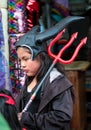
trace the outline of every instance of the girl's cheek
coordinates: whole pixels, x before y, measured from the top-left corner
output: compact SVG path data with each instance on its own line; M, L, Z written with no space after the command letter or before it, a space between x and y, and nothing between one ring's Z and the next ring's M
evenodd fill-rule
M27 67L32 68L36 65L30 62L28 64L27 62Z

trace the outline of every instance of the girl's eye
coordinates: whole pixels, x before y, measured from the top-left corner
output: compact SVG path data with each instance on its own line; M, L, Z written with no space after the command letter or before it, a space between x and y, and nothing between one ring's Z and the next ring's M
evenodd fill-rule
M20 62L25 61L31 60L31 57L22 57L21 59L18 59L18 62L22 63Z
M31 59L29 58L23 58L23 60L27 61Z

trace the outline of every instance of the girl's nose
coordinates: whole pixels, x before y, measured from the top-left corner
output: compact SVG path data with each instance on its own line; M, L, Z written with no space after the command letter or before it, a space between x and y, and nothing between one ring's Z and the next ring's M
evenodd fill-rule
M21 61L21 67L22 69L26 67L25 63L23 62L25 61Z

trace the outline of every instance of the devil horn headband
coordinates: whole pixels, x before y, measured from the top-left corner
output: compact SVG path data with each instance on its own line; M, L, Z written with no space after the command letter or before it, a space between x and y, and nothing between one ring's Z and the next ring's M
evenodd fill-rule
M41 33L36 35L36 40L39 41L43 41L47 39L47 40L50 39L55 36L61 31L69 24L75 21L77 21L83 19L84 19L84 17L76 16L69 16L63 19L58 23L49 29Z
M39 26L36 26L34 27L20 38L19 41L16 42L16 48L19 46L24 46L29 48L31 52L32 49L32 59L34 59L40 52L45 51L45 47L44 49L42 42L45 41L49 40L49 39L53 38L61 31L65 28L66 28L67 25L73 23L75 21L84 19L84 17L76 16L69 16L63 19L58 23L52 27L48 29L43 32L39 32L39 28L40 30Z

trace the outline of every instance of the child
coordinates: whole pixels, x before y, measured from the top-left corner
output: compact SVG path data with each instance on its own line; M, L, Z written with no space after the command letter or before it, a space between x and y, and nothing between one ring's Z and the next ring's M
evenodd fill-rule
M23 127L25 127L29 130L70 130L70 122L72 118L73 108L73 86L69 80L67 78L63 70L63 66L62 65L57 63L46 78L40 88L34 99L26 110L24 110L24 109L33 93L37 89L38 85L49 69L53 61L50 57L47 52L47 48L46 48L48 40L54 38L55 35L59 33L67 24L78 19L79 19L79 17L75 19L75 17L68 17L56 25L52 28L42 33L40 33L37 26L34 27L28 32L23 36L20 39L16 44L16 49L17 55L21 65L21 68L25 71L26 75L26 78L24 86L21 91L19 96L17 98L16 103L17 101L18 117Z

